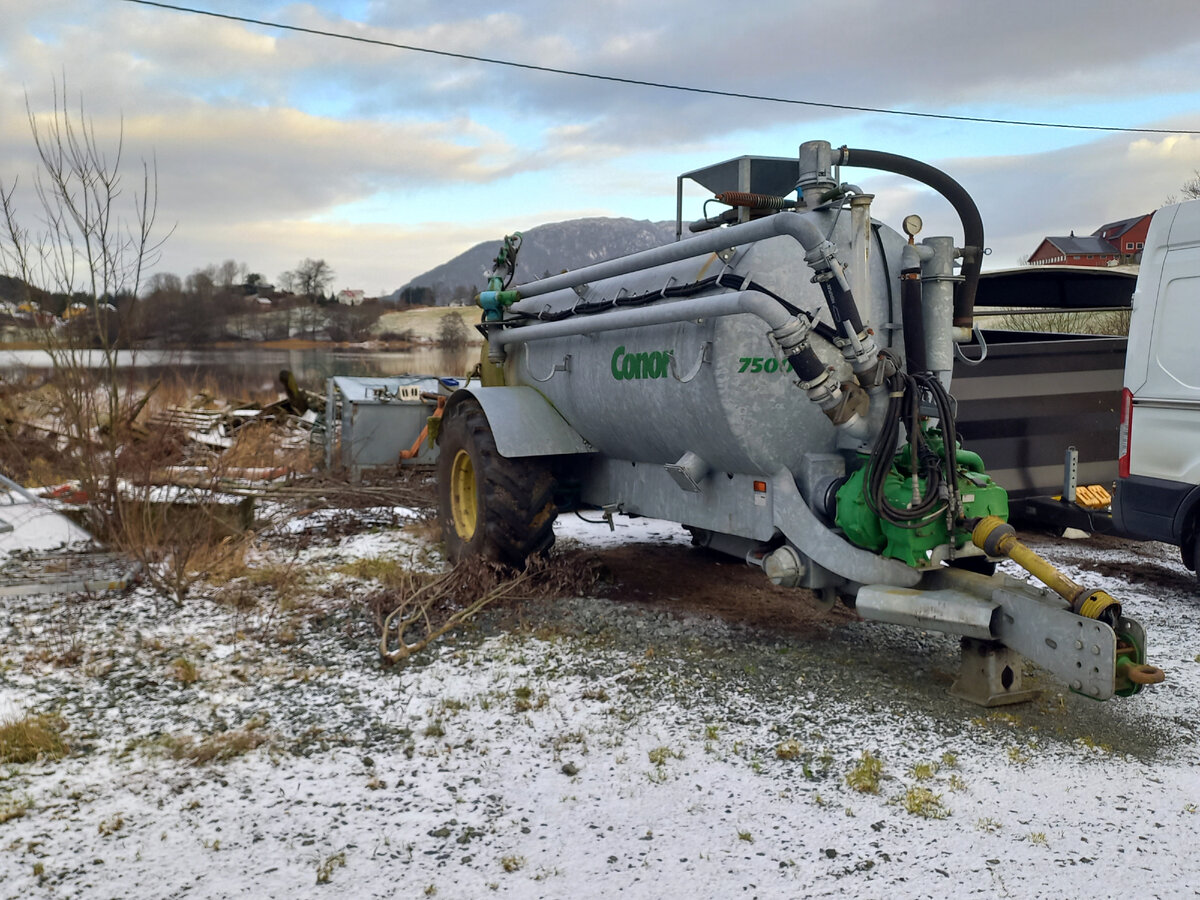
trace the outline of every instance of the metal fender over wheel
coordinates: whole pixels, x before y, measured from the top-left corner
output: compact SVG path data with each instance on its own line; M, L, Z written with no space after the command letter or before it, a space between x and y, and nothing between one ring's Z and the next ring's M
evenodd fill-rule
M529 556L544 552L554 543L553 525L557 512L553 499L554 480L547 467L530 458L509 459L500 455L486 415L476 400L467 399L455 405L445 416L439 433L438 480L439 515L448 556L455 563L468 556L482 556L520 568Z

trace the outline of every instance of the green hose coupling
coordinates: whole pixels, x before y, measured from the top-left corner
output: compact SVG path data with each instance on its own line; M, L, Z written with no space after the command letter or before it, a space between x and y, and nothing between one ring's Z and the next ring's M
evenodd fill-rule
M517 290L489 290L480 293L476 298L476 302L484 311L484 321L493 322L503 320L504 310L522 298Z

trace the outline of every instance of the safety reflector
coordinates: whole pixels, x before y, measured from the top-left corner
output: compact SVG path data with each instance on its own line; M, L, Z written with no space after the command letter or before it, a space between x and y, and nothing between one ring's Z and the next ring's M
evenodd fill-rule
M764 481L753 481L753 487L754 491L760 493L765 493L767 490L767 483Z

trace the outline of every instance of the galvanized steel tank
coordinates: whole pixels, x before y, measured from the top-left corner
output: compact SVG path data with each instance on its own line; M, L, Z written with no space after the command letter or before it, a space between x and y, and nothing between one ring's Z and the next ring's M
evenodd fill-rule
M795 471L806 453L833 452L836 442L835 430L818 406L808 401L762 320L754 315L740 314L541 340L510 346L505 363L505 383L534 386L555 406L572 427L606 457L657 464L672 464L689 451L699 454L717 473L771 474L785 467ZM576 304L658 291L726 272L770 291L824 323L831 324L825 300L805 259L805 248L785 234L711 254L594 282L578 291L566 289L519 301L511 309L528 315L572 309ZM856 290L862 316L874 328L878 345L901 355L899 302L896 281L904 238L887 227L862 220L862 241L853 241L850 212L835 210L808 214L836 246ZM814 333L811 345L823 361L835 367L839 381L852 375L839 350ZM655 305L688 302L680 299L658 301ZM585 327L588 315L573 319ZM718 287L698 296L723 293Z

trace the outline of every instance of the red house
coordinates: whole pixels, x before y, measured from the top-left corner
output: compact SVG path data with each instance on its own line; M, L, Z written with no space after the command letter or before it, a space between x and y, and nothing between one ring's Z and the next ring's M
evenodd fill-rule
M1109 266L1120 264L1139 263L1152 213L1106 224L1086 237L1076 237L1073 232L1068 236L1047 236L1028 259L1029 265Z

